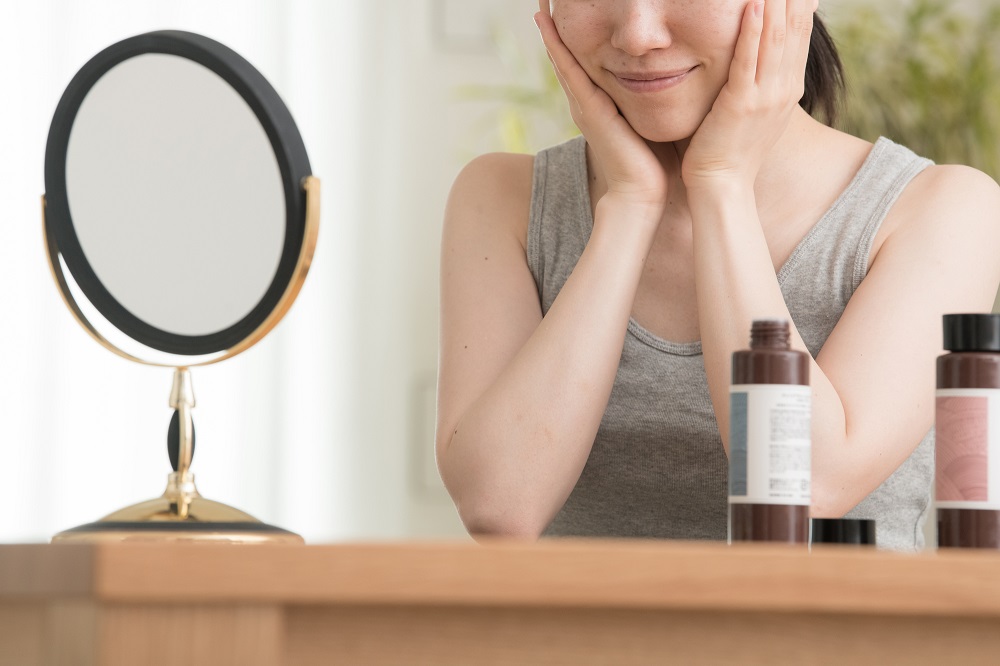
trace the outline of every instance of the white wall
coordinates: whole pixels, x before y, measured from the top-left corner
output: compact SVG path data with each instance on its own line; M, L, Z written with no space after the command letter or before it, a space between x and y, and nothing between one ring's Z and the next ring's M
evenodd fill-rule
M378 228L370 234L363 264L382 267L366 297L370 320L380 323L365 336L363 355L367 362L364 414L373 431L362 457L361 476L377 482L380 470L390 470L385 493L397 493L367 507L371 524L396 525L410 536L466 534L437 475L433 459L434 390L437 362L438 310L438 267L441 221L447 194L459 168L479 150L488 150L492 139L476 133L484 117L489 117L490 104L457 100L456 90L461 83L504 83L508 73L495 54L489 31L491 25L504 24L532 46L539 41L532 17L538 5L534 0L425 0L394 3L395 11L382 14L368 30L380 32L384 72L375 83L372 104L374 117L372 178L381 194L373 197Z

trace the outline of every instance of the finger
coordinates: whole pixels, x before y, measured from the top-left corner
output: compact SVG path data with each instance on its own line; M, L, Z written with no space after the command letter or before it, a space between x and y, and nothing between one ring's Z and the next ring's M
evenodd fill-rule
M760 54L758 60L756 81L760 84L779 75L784 52L787 32L786 15L786 2L795 0L765 0L763 22L763 31L760 43Z
M764 0L751 0L745 8L739 36L730 71L729 84L737 90L743 90L751 88L755 84L763 25L763 11Z
M815 5L815 0L790 0L787 22L787 30L786 45L782 67L785 74L791 82L798 83L804 80L806 66L813 28Z
M562 41L556 29L555 23L547 12L539 12L534 15L549 57L552 62L565 91L576 101L580 109L584 110L581 103L591 98L598 89Z

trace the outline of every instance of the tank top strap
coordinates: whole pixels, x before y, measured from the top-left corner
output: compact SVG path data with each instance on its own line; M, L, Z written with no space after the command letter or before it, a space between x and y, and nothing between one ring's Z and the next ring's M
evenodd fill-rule
M858 200L856 204L859 217L867 221L862 228L854 263L853 288L856 290L867 273L870 254L875 236L893 206L906 188L915 177L927 168L934 165L933 161L920 157L907 148L883 137L876 143L872 151L878 150L868 177L874 181L868 187L867 194L860 188L850 194Z
M785 283L791 273L804 266L805 270L815 272L818 265L832 269L825 274L831 279L841 280L848 298L857 289L867 272L868 260L874 238L892 206L915 176L934 163L882 136L876 141L858 172L836 201L793 251L778 273L778 282Z
M586 142L583 136L579 136L540 152L535 156L531 206L527 240L527 256L529 267L538 287L543 313L546 313L582 254L591 235L589 194L586 159Z

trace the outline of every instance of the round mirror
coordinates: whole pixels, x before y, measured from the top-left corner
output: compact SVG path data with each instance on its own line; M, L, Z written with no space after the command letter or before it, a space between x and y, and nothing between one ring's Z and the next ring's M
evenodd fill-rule
M103 346L133 361L176 367L168 405L175 410L166 436L172 472L163 496L114 512L102 520L62 532L53 540L204 539L237 542L302 542L299 536L261 522L234 508L203 498L196 490L190 468L194 451L193 392L188 368L229 358L259 341L290 308L308 272L318 233L318 180L312 176L304 145L289 111L264 77L237 53L211 39L191 33L162 30L115 43L91 59L70 82L55 111L46 148L44 216L48 261L64 300L81 325Z
M47 146L45 165L47 230L80 291L103 318L134 341L164 353L194 356L211 354L242 345L271 318L287 290L305 277L297 273L306 240L306 199L304 182L311 172L305 147L289 112L265 78L238 54L213 40L191 33L164 31L137 36L112 45L90 60L70 83L55 112Z

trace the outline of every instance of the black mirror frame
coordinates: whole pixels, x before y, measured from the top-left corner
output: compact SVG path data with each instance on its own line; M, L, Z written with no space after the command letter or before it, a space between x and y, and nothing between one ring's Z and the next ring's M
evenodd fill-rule
M83 66L67 87L55 110L47 141L45 157L46 225L73 278L92 305L113 325L140 344L167 353L189 356L201 356L233 348L253 333L268 317L278 304L292 279L305 237L306 196L303 187L304 179L312 173L303 141L289 111L269 82L244 58L223 44L198 34L172 30L151 32L123 40L101 51ZM226 329L206 335L192 336L169 332L153 326L135 316L113 297L97 276L87 260L73 226L66 190L66 159L72 126L85 97L100 78L115 66L131 58L150 53L174 55L199 63L217 74L236 90L247 103L263 127L275 154L283 185L286 212L285 239L275 277L258 304L242 319Z

